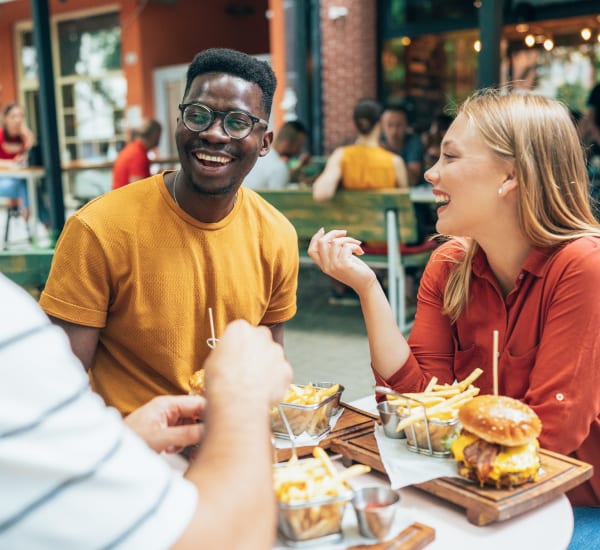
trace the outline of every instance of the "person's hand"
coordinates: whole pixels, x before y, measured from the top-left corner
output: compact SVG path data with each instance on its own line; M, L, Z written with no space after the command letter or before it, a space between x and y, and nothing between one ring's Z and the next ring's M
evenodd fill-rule
M364 262L357 257L364 254L359 240L347 236L346 230L332 230L326 233L322 227L311 239L308 249L308 254L324 273L331 277L352 288L360 295L363 290L367 288L376 281L375 272Z
M125 423L143 439L155 452L177 452L187 446L197 444L202 436L203 426L197 422L202 417L205 405L205 399L199 396L180 395L182 396L162 396L156 397L124 418Z
M250 400L263 403L268 407L281 401L292 380L292 368L285 358L283 348L272 340L271 331L265 326L254 327L244 320L239 320L231 322L222 334L216 347L210 354L205 363L205 394L208 402L216 398L232 398L231 406L241 406L241 400Z

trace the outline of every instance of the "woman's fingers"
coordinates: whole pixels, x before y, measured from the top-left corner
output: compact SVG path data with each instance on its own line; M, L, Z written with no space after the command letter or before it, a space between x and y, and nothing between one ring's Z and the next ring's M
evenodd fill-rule
M308 254L322 270L327 272L337 267L340 262L347 263L349 258L354 254L360 256L365 254L361 247L361 241L352 237L347 236L346 230L340 230L336 229L325 232L322 227L311 239L308 249Z

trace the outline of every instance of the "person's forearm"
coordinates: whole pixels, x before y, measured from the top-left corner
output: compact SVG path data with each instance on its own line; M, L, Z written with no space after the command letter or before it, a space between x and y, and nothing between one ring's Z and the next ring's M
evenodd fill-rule
M366 326L372 366L383 378L388 379L404 365L410 355L410 349L406 340L399 329L386 296L381 286L377 282L359 295Z
M228 401L219 407L208 401L206 413L206 432L198 455L185 476L198 487L199 501L194 523L200 534L195 542L202 541L201 548L232 548L241 549L270 548L274 541L276 530L276 511L273 491L271 433L264 404L254 403L232 391L228 397L221 394L211 398Z

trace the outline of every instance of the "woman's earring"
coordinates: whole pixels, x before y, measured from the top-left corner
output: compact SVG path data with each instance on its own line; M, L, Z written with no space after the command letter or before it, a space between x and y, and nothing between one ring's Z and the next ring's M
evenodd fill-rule
M498 194L501 195L502 195L503 191L503 187L500 187L498 190Z

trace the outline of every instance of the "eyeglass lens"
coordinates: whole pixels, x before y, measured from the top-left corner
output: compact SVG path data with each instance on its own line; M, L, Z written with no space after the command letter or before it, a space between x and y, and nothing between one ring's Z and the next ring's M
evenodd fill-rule
M202 105L189 105L185 107L183 114L183 120L186 126L191 130L197 132L202 132L211 126L215 118L219 116L222 120L224 130L230 137L238 139L246 137L251 131L254 125L253 121L246 113L235 111L230 111L226 113L216 112Z

